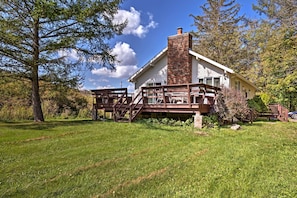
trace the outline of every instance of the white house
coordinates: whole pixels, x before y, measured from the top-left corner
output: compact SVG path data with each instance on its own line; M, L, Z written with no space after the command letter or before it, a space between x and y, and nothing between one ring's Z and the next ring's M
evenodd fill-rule
M140 87L160 85L185 84L188 83L203 83L218 87L223 86L230 88L233 88L243 93L247 99L253 98L257 89L254 85L239 74L236 73L231 69L192 50L192 35L189 33L183 33L182 28L178 28L177 34L168 37L168 46L159 53L140 69L129 78L129 81L135 84L135 92L139 91Z

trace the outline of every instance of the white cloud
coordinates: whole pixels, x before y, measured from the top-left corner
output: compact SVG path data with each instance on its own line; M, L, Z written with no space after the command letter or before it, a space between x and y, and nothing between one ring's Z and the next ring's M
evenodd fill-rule
M97 86L96 89L106 89L115 88L115 87L111 85L107 85L105 86Z
M149 29L153 29L157 27L158 23L156 23L153 19L153 15L149 13L148 12L149 18L149 24L147 25L142 25L141 22L141 13L138 11L133 7L132 8L131 6L130 11L124 10L119 10L114 19L114 23L121 23L127 20L127 26L124 28L123 33L124 34L131 34L139 37L142 38L148 33Z
M66 49L62 50L59 50L58 52L58 56L61 57L65 58L67 61L72 62L85 61L85 58L84 57L80 55L78 51L74 49Z
M110 70L106 68L93 69L91 72L96 75L101 76L106 76L114 78L127 78L137 71L137 69L138 69L136 65L137 63L136 58L136 54L133 49L131 49L129 44L120 42L115 45L115 46L112 51L112 54L117 56L116 57L117 61L115 65L115 71Z
M111 54L115 55L117 60L119 61L121 65L136 65L137 63L136 58L136 54L132 48L130 48L130 45L126 43L118 42L112 50Z
M135 91L135 87L134 84L130 83L129 82L127 89L129 93L133 93Z

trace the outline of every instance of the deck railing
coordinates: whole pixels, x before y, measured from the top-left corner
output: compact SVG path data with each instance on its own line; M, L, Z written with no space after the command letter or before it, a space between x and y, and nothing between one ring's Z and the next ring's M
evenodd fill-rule
M146 112L152 111L157 112L164 112L164 109L168 109L172 111L177 111L181 112L190 111L196 111L203 106L212 106L215 102L217 93L220 89L220 88L204 84L182 84L180 85L167 85L148 87L142 87L139 93L133 97L129 96L126 88L96 90L92 90L94 97L93 108L94 106L94 119L97 119L98 109L102 109L105 112L111 112L115 121L128 119L131 123L143 110L145 108ZM209 111L205 107L204 112Z
M149 87L142 87L141 91L143 99L145 105L162 104L165 106L168 104L207 104L214 105L216 95L220 88L204 84L182 84L180 85L165 85Z

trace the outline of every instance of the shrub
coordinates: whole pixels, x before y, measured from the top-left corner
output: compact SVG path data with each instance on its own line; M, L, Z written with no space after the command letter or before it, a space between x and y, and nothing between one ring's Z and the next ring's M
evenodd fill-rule
M86 108L83 108L79 110L77 117L80 118L90 118L92 115L91 116L92 112L90 109Z
M248 102L248 106L253 109L257 111L258 112L264 112L268 111L268 108L267 107L260 96L254 96L254 98L253 99L249 99Z
M185 127L186 126L190 126L194 123L194 119L192 118L190 118L188 119L184 122Z
M27 106L20 104L16 104L14 105L3 105L0 110L0 120L31 120L33 119L33 115L32 108L31 106Z
M204 116L203 115L202 123L204 129L204 127L209 128L214 128L219 126L219 124L218 115L216 114L210 114L212 115Z
M193 118L190 118L185 121L177 120L169 118L155 119L157 118L149 118L147 119L143 119L138 121L141 123L145 123L151 125L160 125L177 126L182 126L186 127L187 126L191 126L193 123Z
M214 112L217 113L219 119L221 123L225 121L229 122L233 122L234 119L243 120L250 116L250 109L247 103L247 101L244 95L240 92L234 89L230 89L225 87L223 87L221 91L218 93L216 106L215 104L214 108Z

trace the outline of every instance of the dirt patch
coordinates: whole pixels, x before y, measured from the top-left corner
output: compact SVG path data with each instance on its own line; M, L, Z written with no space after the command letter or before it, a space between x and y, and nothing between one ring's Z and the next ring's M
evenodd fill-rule
M104 194L92 196L95 198L100 197L104 198L105 197L109 197L114 194L115 194L116 191L124 187L125 187L141 183L143 181L148 180L160 175L164 174L167 170L168 169L166 166L165 168L154 171L146 175L142 176L139 177L129 181L127 181L114 187Z
M289 119L289 122L297 122L297 119Z
M27 139L19 142L21 143L25 143L34 141L38 141L52 138L49 136L42 136L40 137L35 138Z
M209 134L205 132L199 131L194 132L195 135L200 136L209 136Z

